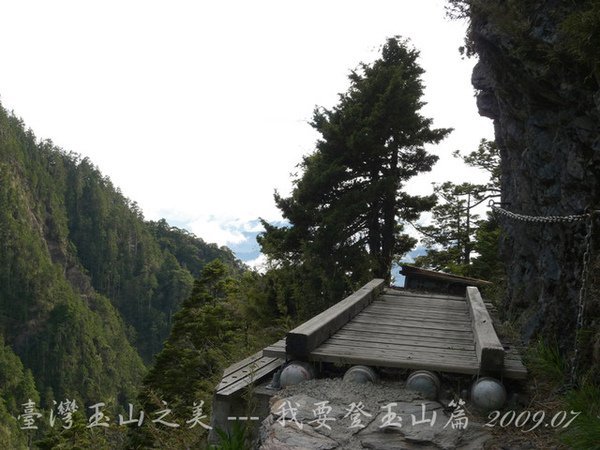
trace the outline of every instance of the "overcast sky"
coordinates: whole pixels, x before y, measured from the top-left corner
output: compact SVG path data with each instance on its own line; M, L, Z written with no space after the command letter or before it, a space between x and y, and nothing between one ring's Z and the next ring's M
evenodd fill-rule
M292 188L290 174L303 155L312 151L317 136L308 124L315 106L332 107L348 86L347 74L361 62L372 62L387 37L403 35L420 51L426 89L424 115L434 118L435 127L455 127L453 135L431 150L442 158L432 173L409 182L410 193L430 193L432 181L483 180L483 175L468 169L450 155L455 149L474 150L481 138L493 138L492 122L478 116L470 77L474 60L462 60L457 48L463 43L466 23L447 21L441 0L351 1L347 0L261 1L36 1L0 2L0 100L6 109L13 110L42 139L50 138L59 147L87 156L129 197L139 203L147 219L166 218L170 223L187 228L207 241L242 247L252 240L258 216L274 222L281 218L272 198L275 189L285 194Z

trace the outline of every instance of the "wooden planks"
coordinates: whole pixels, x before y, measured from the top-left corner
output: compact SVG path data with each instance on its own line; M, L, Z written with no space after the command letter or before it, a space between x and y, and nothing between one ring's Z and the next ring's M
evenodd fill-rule
M403 326L401 322L397 325L388 326L380 325L374 330L372 326L356 323L352 321L342 328L339 332L348 331L354 331L370 333L375 331L376 333L394 336L410 336L416 339L429 338L439 340L450 340L460 342L469 342L473 345L473 335L471 330L454 332L446 330L438 330L426 329L418 327L409 327Z
M241 369L259 360L262 356L262 352L258 352L230 366L224 370L223 378L224 378Z
M482 371L501 372L504 364L504 349L498 338L493 327L491 318L484 304L478 289L471 286L467 288L466 295L471 314L472 326L475 342L475 347L478 360Z
M474 352L474 345L472 340L443 339L439 337L406 335L375 333L358 332L352 331L341 330L329 339L344 339L362 342L403 345L408 345L415 348L426 347L441 349L451 349L464 350Z
M271 373L283 364L284 360L278 357L270 357L263 355L263 352L261 351L225 369L223 378L218 386L216 390L217 395L228 396Z
M443 354L427 356L419 352L392 352L388 350L366 349L356 348L352 349L342 346L324 344L311 353L311 359L315 361L324 361L345 364L361 364L373 366L378 366L453 372L468 374L477 374L479 369L475 353L468 359L458 359L448 354Z
M310 353L310 359L317 361L324 361L348 364L359 364L477 374L479 366L474 347L473 334L468 306L464 298L453 296L438 296L434 298L409 292L397 293L389 293L389 289L385 289L383 293L328 339Z
M493 330L492 323L485 305L476 298L445 295L427 294L381 288L375 279L375 285L381 294L377 296L377 290L369 292L369 285L343 301L348 309L357 308L347 313L353 316L341 325L330 321L337 315L334 307L294 330L304 332L309 347L318 341L320 343L303 357L309 360L346 364L363 364L375 366L419 369L468 374L477 374L483 371L498 371L495 356L499 348L490 345L486 338L493 335L481 332L488 326ZM498 340L503 355L501 376L522 380L528 376L516 349L504 350ZM302 356L286 351L286 340L289 346L290 337L285 338L264 349L262 355L266 357L287 359ZM488 363L491 354L492 366ZM476 327L473 317L479 323Z
M351 295L288 333L286 339L286 353L298 357L306 357L318 346L344 325L361 311L376 298L384 286L384 280L380 279L375 279L370 282Z
M474 350L469 348L465 350L446 345L445 347L441 341L437 345L431 346L415 345L415 343L397 342L372 342L360 339L351 339L347 337L339 337L336 335L325 342L322 346L328 346L335 345L345 347L350 350L367 349L372 352L372 349L385 351L387 355L394 354L418 355L424 357L432 356L445 358L447 357L465 359L470 361L473 360Z
M379 316L359 315L354 318L352 322L370 325L375 329L380 325L396 326L401 325L405 327L440 330L469 332L471 326L467 323L450 323L446 321L424 320L411 318L407 318L403 320L398 320L392 317L387 317L384 315Z
M405 300L389 302L383 297L374 302L373 307L376 308L384 308L385 311L396 312L431 313L437 315L443 315L452 314L465 316L469 314L466 304L463 306L459 306L455 307L449 304L441 304L437 302L432 304L425 302L418 301L415 303Z
M464 302L465 301L464 297L455 295L434 293L427 292L427 293L408 290L402 289L389 288L385 288L383 292L386 295L392 295L402 297L407 297L431 299L452 300Z
M350 347L343 344L331 343L326 343L321 345L316 353L323 352L334 351L340 355L352 356L356 357L365 356L371 357L378 356L386 361L427 361L432 363L443 362L449 365L455 365L455 367L461 367L465 365L471 365L478 366L476 357L474 353L467 355L456 355L450 352L443 352L441 351L429 353L424 353L419 350L411 349L393 348L395 349L369 348L356 346Z
M387 295L384 294L379 297L378 301L380 301L387 306L409 307L424 308L431 310L467 311L468 311L468 306L464 299L463 300L449 299L434 299L422 297Z
M388 315L407 318L412 317L420 319L422 318L435 319L449 321L454 321L466 323L470 322L469 313L460 311L454 312L439 310L415 309L391 307L387 306L381 307L378 305L373 305L373 307L368 307L359 314L365 314Z

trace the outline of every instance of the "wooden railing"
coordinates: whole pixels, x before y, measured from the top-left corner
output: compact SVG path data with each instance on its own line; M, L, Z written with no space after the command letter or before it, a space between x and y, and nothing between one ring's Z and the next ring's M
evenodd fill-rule
M383 289L385 283L383 279L374 279L358 290L338 303L294 329L287 333L286 342L286 354L299 358L306 358L311 352L359 313L377 297Z
M475 287L467 287L466 297L470 312L476 352L481 372L501 372L503 368L505 351L494 329L490 315L486 308L478 289Z

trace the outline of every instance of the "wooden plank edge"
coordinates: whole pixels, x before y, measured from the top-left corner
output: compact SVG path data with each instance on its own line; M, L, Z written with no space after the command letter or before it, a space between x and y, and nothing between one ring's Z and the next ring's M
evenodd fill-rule
M268 357L270 357L286 359L287 355L285 349L286 348L272 347L268 347L264 349L263 350L263 356Z
M476 354L482 371L501 372L503 368L505 351L493 327L492 321L479 292L478 287L468 286L466 292L467 301L471 313L472 325L475 342Z
M419 291L401 288L395 288L389 287L384 290L385 295L403 296L424 298L439 299L453 300L463 302L465 301L464 297L458 295L448 294L444 294L433 292L429 292Z
M261 356L261 358L250 364L238 370L223 377L217 388L219 390L224 388L244 378L250 374L272 363L276 357L271 357Z
M313 352L310 356L309 360L335 363L349 365L360 364L377 367L389 367L410 369L439 371L472 375L476 375L479 371L478 367L472 365L466 366L462 366L454 364L448 364L440 361L436 362L432 362L408 360L386 360L371 356L366 356L362 357L342 355L333 355L326 352Z
M324 343L325 344L334 341L351 341L359 343L367 343L378 344L386 346L393 345L393 346L422 348L446 350L456 350L468 352L473 352L475 351L473 342L467 344L440 340L431 341L423 340L408 340L410 339L385 340L373 338L350 335L341 335L337 333Z
M466 364L476 366L478 366L477 359L474 353L469 354L455 355L454 352L449 351L433 353L429 352L422 352L417 349L411 350L395 349L382 349L358 347L349 347L345 345L335 344L324 344L311 354L320 353L327 353L334 355L350 357L379 357L381 361L380 365L385 365L390 362L397 360L417 361L444 362L451 364L457 363L462 365Z
M408 301L417 302L446 303L455 306L466 306L466 301L464 297L444 297L424 296L410 295L406 294L400 295L383 292L382 297L391 302L401 302Z
M400 354L405 352L408 354L418 354L429 355L434 354L443 357L450 355L453 357L459 357L472 358L474 355L474 349L468 349L458 348L454 346L439 347L434 347L423 345L406 345L395 343L390 343L370 342L338 338L331 338L322 345L329 345L344 346L357 351L360 349L367 350L384 350L391 354L396 353Z
M279 358L271 362L265 366L229 385L216 391L216 395L221 396L228 396L253 383L259 381L280 367L285 361Z
M286 340L286 353L299 357L305 357L323 342L360 312L378 296L384 288L384 279L374 279L341 301L294 329L287 333Z
M225 369L223 374L223 378L226 377L248 365L249 365L258 360L263 356L261 351L260 351L246 358L231 365Z

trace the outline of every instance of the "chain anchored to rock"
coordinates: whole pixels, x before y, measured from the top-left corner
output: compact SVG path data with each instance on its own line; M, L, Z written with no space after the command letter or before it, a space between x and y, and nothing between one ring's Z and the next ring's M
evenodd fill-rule
M575 385L577 376L577 368L579 360L580 334L584 321L585 302L587 295L589 268L592 250L592 242L594 227L597 218L600 217L600 211L596 210L588 210L585 214L560 216L532 216L514 213L497 206L493 199L487 205L496 213L506 217L515 220L532 223L567 223L586 222L586 234L584 240L584 250L582 263L581 280L581 284L578 301L575 334L575 342L573 356L571 366L570 381L571 385Z
M497 206L493 199L489 202L488 206L495 212L506 217L516 220L533 223L571 223L580 221L584 221L591 217L591 214L587 213L577 215L555 216L533 216L514 213Z

